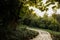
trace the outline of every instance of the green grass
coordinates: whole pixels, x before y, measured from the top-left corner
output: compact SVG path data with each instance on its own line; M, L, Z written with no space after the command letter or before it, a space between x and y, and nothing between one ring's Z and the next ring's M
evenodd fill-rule
M5 38L1 37L1 40L29 40L36 37L39 33L35 31L26 29L27 26L23 25L19 25L19 27L17 27L17 30L6 30L4 31L5 35L3 33L4 37Z
M19 40L28 40L36 37L39 33L35 31L26 29L27 26L25 25L20 25L20 27L16 29L19 29L20 35L19 33L20 37Z

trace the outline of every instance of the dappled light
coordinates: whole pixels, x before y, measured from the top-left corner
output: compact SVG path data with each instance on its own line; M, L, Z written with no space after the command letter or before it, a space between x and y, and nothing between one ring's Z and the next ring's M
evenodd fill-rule
M56 1L55 4L51 4L51 5L47 6L48 9L47 11L41 11L41 9L39 9L33 6L29 6L29 10L31 10L32 9L34 11L34 13L36 13L37 16L40 16L43 17L43 16L46 13L48 14L48 16L52 16L52 14L56 12L56 14L60 14L60 9L56 9L56 11L53 9L53 7L58 5ZM56 12L57 11L57 12Z
M60 0L0 0L0 40L60 40Z
M44 4L49 0L42 0L43 4Z

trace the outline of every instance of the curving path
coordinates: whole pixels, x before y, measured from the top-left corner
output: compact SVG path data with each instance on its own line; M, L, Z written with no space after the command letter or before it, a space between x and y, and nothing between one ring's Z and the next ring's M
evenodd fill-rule
M32 39L30 40L52 40L50 33L46 31L38 29L30 28L27 27L27 29L34 30L40 33L39 34L39 35Z

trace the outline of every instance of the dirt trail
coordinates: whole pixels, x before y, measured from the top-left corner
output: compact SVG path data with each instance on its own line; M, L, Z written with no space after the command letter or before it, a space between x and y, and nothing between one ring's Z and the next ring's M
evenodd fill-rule
M40 33L39 34L39 35L32 39L30 40L52 40L50 33L46 31L38 29L31 28L27 28L27 29L34 30Z

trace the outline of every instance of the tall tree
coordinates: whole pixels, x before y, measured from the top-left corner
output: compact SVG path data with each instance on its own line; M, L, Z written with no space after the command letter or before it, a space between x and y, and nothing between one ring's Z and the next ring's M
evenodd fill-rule
M9 36L11 34L10 31L13 32L11 31L16 30L17 22L18 24L18 19L20 11L22 4L19 0L0 0L0 40L10 40L10 39L6 37ZM10 34L9 35L9 33L10 33Z

